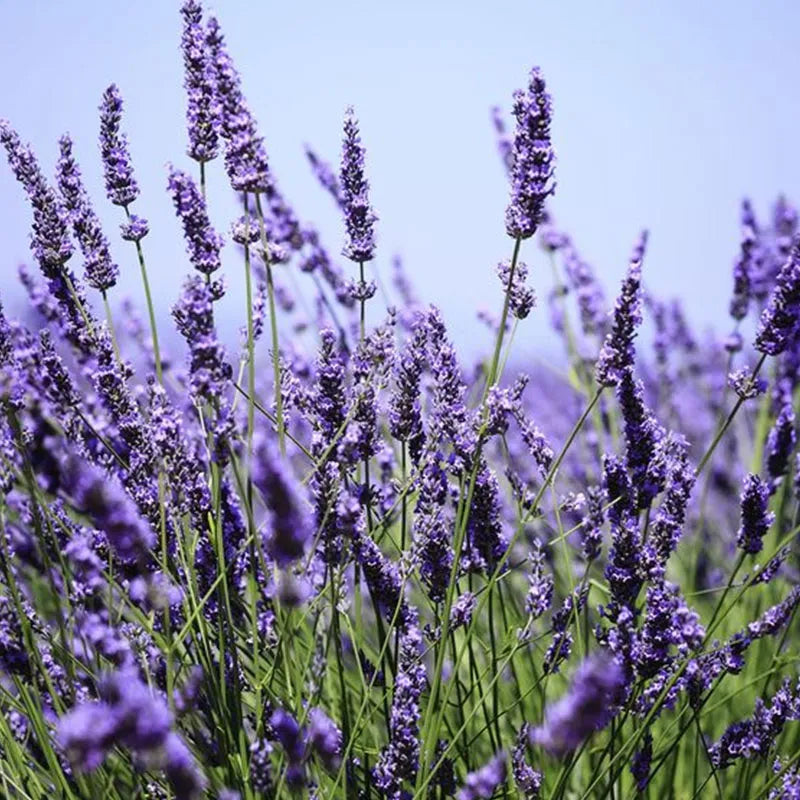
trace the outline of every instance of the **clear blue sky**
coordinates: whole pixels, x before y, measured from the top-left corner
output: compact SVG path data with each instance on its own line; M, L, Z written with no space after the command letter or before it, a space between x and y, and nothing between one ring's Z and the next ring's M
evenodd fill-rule
M554 99L553 137L558 153L558 187L552 209L614 293L636 232L644 225L651 229L651 249L645 265L646 282L659 292L684 296L692 320L725 328L731 263L737 249L739 200L747 193L763 214L778 191L800 198L799 122L800 4L791 2L561 2L450 0L443 2L284 2L219 0L210 8L218 14L266 141L279 184L302 218L320 220L331 250L341 248L341 226L330 203L308 171L301 146L305 140L330 159L337 160L343 110L353 103L360 118L379 223L379 265L386 274L392 254L401 253L424 298L441 304L457 338L472 343L486 332L474 321L477 306L500 307L494 264L511 253L502 222L508 188L494 148L488 108L496 103L508 108L513 89L524 84L530 65L542 66ZM107 83L117 82L126 101L126 123L142 193L136 211L150 218L152 234L145 241L160 310L165 316L187 269L179 228L165 191L167 161L186 165L178 0L141 0L131 3L84 0L0 0L0 111L36 149L49 173L56 160L58 135L68 130L125 275L122 290L141 296L133 251L116 237L117 212L103 197L97 146L97 104ZM7 299L17 263L27 257L28 209L4 163L0 168L0 232L4 276L0 289ZM211 166L212 211L219 228L226 230L234 209L218 161ZM550 270L536 247L523 252L543 300ZM539 346L547 310L542 302L519 345L522 354ZM241 275L230 258L228 312L239 316Z

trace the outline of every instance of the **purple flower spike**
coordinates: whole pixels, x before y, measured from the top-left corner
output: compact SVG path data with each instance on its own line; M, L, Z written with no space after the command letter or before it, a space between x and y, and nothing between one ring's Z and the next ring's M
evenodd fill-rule
M425 667L421 663L422 641L420 631L416 625L411 625L401 636L399 649L397 678L395 682L390 721L390 742L383 752L375 769L375 784L389 797L400 797L402 783L415 777L419 766L420 744L419 732L420 698L426 683Z
M774 487L787 472L789 467L789 460L794 449L796 440L795 417L791 399L783 405L773 426L769 433L766 444L766 464L767 470Z
M774 514L768 510L770 495L769 487L759 476L751 474L745 477L741 499L741 524L737 536L737 544L745 553L756 554L763 548L763 541L774 519Z
M221 104L221 134L226 142L225 165L233 190L245 192L267 192L271 187L271 179L267 157L262 138L258 134L257 126L242 92L240 77L228 53L218 21L212 16L207 23L206 41L216 84L217 95Z
M530 74L529 86L526 91L519 90L515 93L513 112L516 119L516 124L510 168L511 186L511 199L506 210L506 232L513 238L523 239L531 237L536 231L543 217L545 199L554 192L554 178L555 156L551 141L550 130L552 111L550 96L546 89L544 78L538 67L534 67Z
M192 394L196 397L211 401L218 402L232 376L232 367L226 360L224 347L218 340L214 323L213 302L218 299L221 289L215 281L207 285L198 274L186 279L181 296L171 310L179 331L188 343L190 351L190 373Z
M221 110L217 96L213 69L205 39L205 34L202 23L202 6L197 0L185 0L180 12L185 22L182 37L182 47L185 70L184 84L187 94L187 119L189 142L187 152L190 157L201 163L214 159L218 154L218 142Z
M254 455L252 474L253 483L261 493L269 514L266 535L266 546L268 554L283 568L302 556L308 543L314 536L312 512L300 492L300 488L288 469L288 465L268 439L262 439Z
M536 296L534 290L525 285L528 274L528 266L523 262L517 261L513 278L509 287L510 269L510 263L506 261L497 265L497 273L502 283L504 291L508 291L509 301L509 312L516 318L520 320L526 318L534 307L536 302Z
M139 241L145 237L149 231L149 224L147 220L131 213L129 221L120 225L121 236L124 240L134 242Z
M755 342L756 349L768 355L777 356L795 342L800 328L800 237L795 239L790 255L780 271L768 303L761 316Z
M155 542L155 536L149 525L141 519L133 503L116 482L76 456L69 455L64 461L61 470L61 482L77 510L87 515L97 529L105 533L112 547L123 561L143 564L147 562L150 549Z
M634 251L627 274L622 284L622 288L614 309L612 327L607 336L598 358L596 369L596 381L602 386L614 386L618 384L624 369L633 365L635 356L633 341L642 318L641 313L641 265L646 237L643 233Z
M505 781L507 769L506 764L506 754L501 751L481 768L467 775L464 785L458 795L458 800L487 800L493 796L497 786Z
M358 123L351 106L345 114L343 146L340 179L347 235L347 241L342 253L352 261L359 263L370 260L374 257L375 245L373 227L377 217L369 202L369 186L364 173L364 165L365 149L361 142Z
M120 131L123 103L118 87L114 83L105 90L99 109L101 113L100 136L100 147L104 170L105 183L107 196L112 203L125 207L132 203L139 195L139 188L134 176L126 135Z
M61 205L55 192L48 184L30 147L22 143L18 135L5 120L0 120L0 141L6 149L8 161L17 180L23 185L33 209L33 230L31 240L31 248L46 278L60 278L60 271L72 254L72 247L69 236L67 214Z
M111 258L108 242L102 231L99 220L94 211L82 181L81 174L72 154L72 140L66 135L60 139L60 158L57 165L57 180L73 230L85 260L86 282L103 293L116 284L119 269Z
M332 168L330 164L322 159L312 150L310 146L306 145L305 152L310 165L313 172L321 186L327 190L340 209L344 210L344 200L339 179Z
M196 270L209 276L221 266L220 251L223 245L223 238L216 233L210 223L204 199L192 178L185 172L171 167L168 186L177 214L182 220L189 258Z
M331 771L337 770L341 761L342 735L340 730L321 708L313 708L309 713L309 721L307 734L309 743L327 769Z
M528 764L526 754L529 736L530 726L526 723L519 731L516 744L512 752L512 772L516 786L524 800L535 800L539 799L542 782L542 775Z
M566 694L556 703L546 710L544 725L532 731L530 737L532 744L539 745L556 757L562 757L578 748L590 735L606 726L614 716L616 707L624 686L624 674L617 662L607 655L595 655L590 657L579 667Z

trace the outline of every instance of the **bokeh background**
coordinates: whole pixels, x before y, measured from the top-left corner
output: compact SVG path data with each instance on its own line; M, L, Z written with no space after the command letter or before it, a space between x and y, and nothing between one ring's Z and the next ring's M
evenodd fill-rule
M778 192L800 195L799 123L800 4L788 1L711 3L571 2L548 3L518 0L380 3L349 0L279 3L266 0L219 0L208 7L219 17L265 139L279 185L302 219L315 219L334 253L342 247L342 227L333 205L311 176L302 148L306 141L332 162L338 160L343 109L353 103L360 118L375 206L380 216L378 268L386 278L392 256L401 254L421 296L442 306L455 338L470 351L485 347L490 334L475 318L479 307L499 308L501 295L493 265L512 250L502 222L508 187L496 150L488 109L496 103L508 111L513 90L524 84L531 64L542 66L554 99L553 139L558 153L558 187L551 209L614 294L636 234L643 225L652 231L644 278L652 291L683 297L691 320L726 331L731 264L738 246L738 204L746 194L765 215ZM47 171L53 171L59 134L68 131L124 275L115 301L125 293L142 297L133 249L116 237L119 211L104 199L97 143L97 108L103 89L113 80L126 100L125 123L142 192L135 212L150 218L152 233L144 242L160 314L165 318L188 268L179 227L165 190L167 161L186 166L179 1L3 0L0 5L0 110L34 146ZM29 213L21 190L4 164L0 165L1 294L6 305L19 305L15 266L28 258ZM522 353L548 350L546 298L550 267L536 246L523 251L542 301L518 341ZM236 211L219 160L210 165L211 212L218 228L226 230ZM240 269L231 248L226 269L230 288L223 310L233 330L242 318Z

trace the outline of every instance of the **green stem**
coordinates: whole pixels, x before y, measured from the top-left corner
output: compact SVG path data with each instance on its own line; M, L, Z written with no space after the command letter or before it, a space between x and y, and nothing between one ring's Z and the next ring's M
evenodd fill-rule
M273 276L271 261L269 254L266 230L260 195L256 193L255 197L263 255L267 279L268 297L272 346L273 375L275 404L278 436L281 453L285 455L286 451L285 442L285 426L281 385L281 378L279 344Z
M162 363L161 360L159 343L156 320L152 297L143 251L141 246L141 242L138 239L135 243L146 300L153 344L153 350L156 373L159 384L163 385ZM128 206L123 206L129 222L131 220L131 216Z

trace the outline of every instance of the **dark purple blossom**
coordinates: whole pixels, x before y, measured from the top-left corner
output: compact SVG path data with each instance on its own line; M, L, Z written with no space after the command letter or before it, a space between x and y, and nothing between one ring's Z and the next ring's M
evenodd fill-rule
M656 456L658 446L665 433L643 401L643 384L635 379L632 367L626 367L621 372L617 386L617 391L626 443L626 464L632 481L637 491L637 505L639 509L647 508L661 488L661 484Z
M133 173L127 137L120 129L122 116L123 102L118 87L112 83L104 93L99 109L101 114L100 125L100 150L103 163L106 192L109 199L114 204L127 207L139 196L139 188Z
M430 416L429 439L432 446L440 446L447 441L452 442L455 454L461 461L467 461L471 458L475 445L475 436L471 425L470 415L465 402L466 389L461 376L454 348L447 335L447 331L440 312L435 307L431 307L427 315L428 337L428 362L434 378L434 384Z
M23 275L23 280L31 293L36 295L37 307L42 310L46 318L57 322L64 336L79 352L83 360L90 358L92 347L91 316L86 307L82 285L65 265L73 252L69 234L68 216L55 191L45 179L31 148L20 141L19 137L6 121L0 119L0 141L6 150L9 164L16 178L24 188L33 211L31 249L47 282L46 290Z
M796 239L789 256L779 272L767 306L761 314L755 342L756 349L767 355L777 356L795 343L800 325L800 241Z
M266 549L269 555L281 567L285 567L302 556L314 535L312 510L301 493L301 487L290 472L288 464L268 438L262 438L254 454L251 473L253 482L263 498L268 514L266 530L264 535Z
M262 138L258 134L257 126L242 92L240 77L227 50L219 23L214 16L207 21L206 43L215 82L218 101L221 105L221 134L225 141L225 165L233 190L244 192L266 192L272 187L268 161Z
M568 246L564 258L564 265L566 277L571 287L575 291L583 332L587 335L600 336L604 334L607 323L607 316L605 306L605 299L602 288L589 264L584 261L573 246Z
M128 221L120 225L121 236L125 241L137 242L144 238L149 233L149 224L147 220L132 213Z
M313 172L319 182L328 192L335 201L340 209L344 210L345 203L339 179L331 165L322 159L306 144L305 149L306 155Z
M214 320L213 302L221 296L222 286L214 282L208 284L198 275L190 277L185 281L182 294L172 311L178 330L187 342L190 352L190 373L192 393L197 397L216 403L223 395L226 385L232 377L232 369L226 358L225 351L217 336Z
M751 368L744 367L730 373L727 378L727 385L743 400L752 399L764 393L767 388L767 382L763 379L753 375Z
M340 180L347 235L347 240L342 253L351 260L360 263L371 260L374 256L375 244L373 228L377 217L369 202L369 185L364 173L364 163L365 149L361 142L358 124L353 109L348 107L345 118L343 147L340 176Z
M81 704L60 719L57 733L61 745L72 762L82 770L90 771L98 767L105 759L112 747L120 745L164 770L177 800L191 800L199 798L205 787L205 781L194 759L183 740L173 731L171 715L163 698L154 694L132 669L126 669L103 677L99 687L100 701Z
M285 775L287 784L294 789L298 789L303 785L305 777L306 732L291 713L279 708L272 713L269 722L274 737L281 745L285 753L287 764Z
M341 759L342 735L339 729L321 708L313 708L309 713L308 719L307 736L308 743L328 770L333 771L338 769Z
M787 679L767 703L760 697L756 699L754 712L751 718L734 723L727 729L718 742L714 743L710 749L710 757L713 766L718 769L730 766L737 760L742 758L747 759L766 755L773 746L788 721L800 719L800 700L797 689L793 691Z
M765 458L767 472L774 484L787 473L789 466L789 460L794 450L796 441L795 416L790 399L782 407L767 437Z
M554 588L553 576L545 571L545 559L540 542L535 541L530 554L531 570L529 577L529 586L525 602L525 610L533 619L537 619L552 605Z
M587 561L593 561L599 556L602 545L603 527L605 520L605 492L601 486L592 486L586 490L586 513L581 521L581 545L583 557Z
M451 609L450 620L450 630L454 630L460 627L467 627L471 622L473 614L477 605L477 600L474 594L470 592L465 592L454 601Z
M605 459L604 472L605 488L610 505L608 515L611 531L611 546L604 574L608 582L613 604L617 607L631 607L642 585L641 568L642 553L640 531L633 509L633 497L634 491L627 473L616 458L610 457Z
M517 319L524 319L529 315L535 304L536 300L535 292L525 284L528 274L528 268L526 264L520 261L516 262L512 279L510 263L506 261L497 264L497 273L501 281L504 290L508 295L509 312Z
M690 497L696 478L694 469L689 461L688 452L689 448L688 443L683 437L670 433L661 445L664 454L666 479L666 492L652 522L650 536L660 564L664 564L675 548L682 532Z
M754 251L757 241L757 234L754 227L743 219L740 252L734 265L733 272L734 285L733 290L733 295L730 302L730 314L732 318L738 321L746 317L751 297L751 276Z
M350 534L352 538L354 553L361 567L371 594L389 623L396 619L395 623L402 631L416 622L416 615L403 596L403 586L397 566L385 556L373 539L366 534L363 512L355 513L351 510L350 515L354 522Z
M413 461L418 460L422 446L424 434L421 413L420 390L420 381L426 362L427 329L422 316L418 316L412 324L412 334L405 344L395 364L392 395L390 400L389 421L391 434L399 440L408 443Z
M754 554L760 552L763 547L763 541L774 519L774 514L768 510L770 495L769 487L758 475L748 474L744 480L741 498L741 523L737 536L737 544L745 553Z
M25 644L17 610L11 598L0 594L0 667L7 675L27 675L29 667L29 657Z
M641 321L641 263L646 242L646 232L642 232L640 241L634 249L634 253L613 312L611 329L607 334L596 365L596 381L602 386L614 386L618 384L624 370L632 366L635 358L634 339Z
M448 497L448 484L446 474L439 464L438 458L432 456L423 467L414 519L414 539L415 547L420 563L420 573L427 588L430 598L435 602L441 602L445 597L449 583L454 556L452 544L452 524L444 512Z
M593 733L605 727L613 718L624 684L624 673L615 660L603 653L589 657L578 669L567 692L560 700L546 709L544 724L530 732L530 740L533 745L539 745L552 755L562 757L575 750Z
M458 800L489 800L494 794L497 787L506 780L507 769L505 752L500 752L482 767L466 776L464 784L458 795Z
M250 747L250 772L249 776L252 787L255 791L267 795L272 790L272 777L270 760L269 756L272 751L272 747L264 738L253 743Z
M184 24L181 43L184 62L184 86L187 96L187 110L186 114L189 142L187 153L193 159L201 163L214 159L218 153L218 142L221 110L216 91L214 71L206 41L202 17L202 7L198 0L185 0L181 8Z
M375 769L375 784L385 795L393 800L399 800L403 783L414 779L418 770L420 753L419 721L420 717L420 698L426 683L426 670L421 662L422 644L421 634L416 625L410 625L400 636L397 674L394 686L389 730L390 736L389 744L382 753Z
M641 746L636 752L633 757L630 769L636 783L636 787L641 792L645 791L650 779L650 770L653 752L653 740L652 735L649 730L645 734Z
M140 516L135 506L116 481L104 474L75 455L68 455L61 464L61 482L76 510L87 515L97 529L103 532L119 558L128 562L145 564L149 556L149 551L155 542L155 536L151 528Z
M506 550L507 544L503 529L503 520L500 491L496 475L483 458L480 459L475 480L469 519L467 523L467 545L473 549L483 569L489 574L493 571Z
M193 266L204 275L210 275L220 267L220 253L223 243L222 237L216 233L210 223L204 199L192 178L186 173L171 166L168 184L168 188L173 200L177 215L182 221L188 254Z
M111 258L108 242L102 231L99 220L94 211L82 181L81 174L72 154L72 140L66 135L60 139L60 156L57 166L57 180L72 227L85 261L86 282L103 293L116 284L119 269Z
M528 764L526 753L530 732L530 727L526 722L519 731L516 744L512 752L512 772L517 789L521 797L525 800L535 800L539 799L542 782L542 774Z
M542 220L545 200L555 189L554 178L555 157L550 136L552 112L551 98L546 89L544 78L538 66L531 70L528 90L518 90L514 95L513 113L516 119L512 160L510 169L511 187L511 198L506 211L506 231L511 238L525 239L533 235Z

